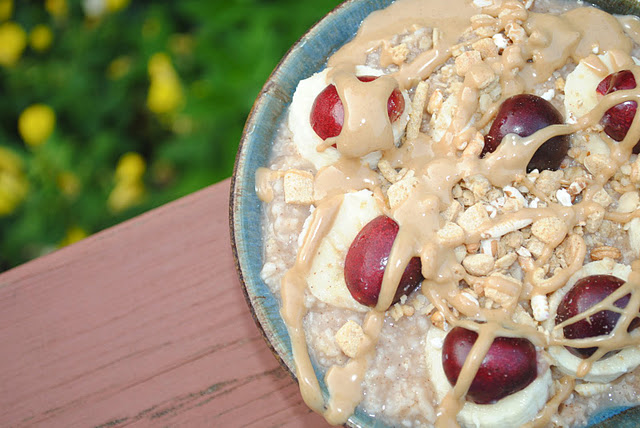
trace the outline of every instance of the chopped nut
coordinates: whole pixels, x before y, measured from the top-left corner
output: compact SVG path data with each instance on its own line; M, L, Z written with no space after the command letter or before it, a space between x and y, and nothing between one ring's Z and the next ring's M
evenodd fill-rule
M517 43L521 43L525 41L527 37L525 30L522 26L514 22L510 22L505 25L505 32L507 36L512 42Z
M436 311L431 315L430 319L432 324L437 328L444 330L446 329L446 321L444 316L440 311Z
M507 219L493 225L488 229L481 233L481 238L499 238L508 233L516 231L525 227L531 224L533 220L525 218L523 219L507 218Z
M539 175L535 182L536 187L545 194L549 196L555 193L560 188L561 182L563 178L563 172L560 170L557 171L543 170Z
M458 263L461 263L463 259L467 256L467 249L465 245L461 245L454 248L454 254Z
M605 258L609 258L615 260L621 259L622 255L619 249L614 247L608 246L599 246L591 250L590 255L591 259L595 261L599 260L603 260Z
M572 199L570 194L567 190L563 189L559 189L556 193L556 198L559 203L564 206L572 206Z
M390 309L389 307L388 313L396 322L404 316L404 312L402 309L402 305L399 303L394 304Z
M462 262L462 264L469 273L473 275L479 276L483 276L489 274L493 270L494 266L494 259L492 256L482 253L467 256Z
M484 198L491 189L492 188L491 184L487 178L482 175L479 174L467 177L463 180L464 184L468 189L472 191L475 197L480 198Z
M442 228L437 231L438 237L443 245L450 247L458 246L464 243L465 235L464 231L458 224L451 222L447 222Z
M405 316L409 317L414 315L415 311L415 309L413 306L409 305L402 305L402 309Z
M480 244L478 243L467 243L469 244L465 244L465 247L467 254L476 254L480 248Z
M605 189L601 189L593 195L592 198L593 201L601 205L605 208L612 204L614 200L613 199L607 192Z
M524 6L521 2L517 1L505 1L502 5L502 7L498 15L500 22L506 24L510 22L524 21L528 18L528 13Z
M387 192L387 196L389 201L389 206L393 209L402 204L414 190L418 183L418 179L414 176L414 172L410 169L402 179L390 186Z
M534 319L540 322L544 321L548 319L550 314L549 311L549 304L548 299L546 295L534 295L531 299L531 306L533 313Z
M495 268L500 269L509 269L517 260L518 256L515 252L511 252L499 258L495 263Z
M482 59L480 53L477 51L466 51L460 55L455 59L456 73L460 76L464 76L469 70L472 66L478 64L482 63Z
M530 237L526 242L526 247L533 256L537 258L541 256L544 251L545 246L543 242L534 237Z
M421 81L416 88L412 102L412 107L406 133L407 140L411 140L417 138L419 134L422 123L428 90L428 83L425 81Z
M524 237L521 231L515 231L509 233L505 235L501 238L501 242L502 242L507 246L514 249L521 247L524 242Z
M575 181L571 183L571 185L567 188L567 192L572 196L576 196L582 192L588 185L588 181L586 177L578 177Z
M313 192L313 175L306 171L292 169L287 171L284 176L284 192L285 202L291 204L299 204L308 205L314 203Z
M636 210L640 204L640 196L637 191L625 192L618 200L618 205L616 211L623 213L628 213L632 212Z
M578 394L585 397L589 397L609 391L611 391L611 384L607 383L584 382L582 383L576 384L574 388Z
M633 252L635 257L640 257L640 218L634 218L626 224L624 228L628 231L629 239L629 243Z
M442 93L439 89L436 89L432 94L427 105L427 111L430 115L437 111L441 109L444 99L444 97Z
M464 149L463 154L464 157L478 157L481 153L484 147L484 136L480 132L476 132L472 139L469 142L466 148Z
M390 48L390 52L392 57L393 64L400 65L405 62L410 52L410 50L406 44L403 43Z
M594 209L587 218L585 228L587 232L591 233L595 233L599 229L602 224L604 217L605 213L605 209L599 205L594 205Z
M335 338L338 345L344 354L351 358L353 358L357 356L359 346L366 336L361 326L353 320L349 320L337 331Z
M638 156L631 166L631 171L629 177L630 181L635 184L640 183L640 156Z
M470 17L470 19L473 29L477 29L482 27L493 26L497 25L497 20L493 16L486 14L478 14Z
M558 92L563 93L564 93L565 85L565 79L561 77L558 77L555 82L555 88Z
M477 41L472 44L472 48L477 51L481 54L482 59L497 57L499 53L498 48L492 38L487 37Z
M378 168L383 177L392 184L395 183L405 176L406 169L404 173L396 171L391 165L388 160L383 159L378 162Z
M485 296L503 307L506 307L516 303L520 295L522 287L522 283L513 277L498 273L494 273L489 276L485 282L484 287L484 292Z
M454 200L453 200L451 204L448 206L446 210L441 213L441 214L445 221L452 221L463 211L463 207L462 206L458 201Z
M533 327L537 327L538 325L527 311L522 308L522 306L518 305L514 313L514 321L519 324L526 325Z
M466 79L473 84L476 88L481 89L485 88L498 79L492 68L489 65L482 63L471 65L467 70L466 75Z
M471 234L475 233L479 229L481 229L484 224L490 221L488 214L482 203L477 203L469 208L458 216L457 223L464 229L466 233Z
M567 226L564 221L557 217L546 217L534 222L531 229L532 234L543 242L555 246L559 245L566 235L568 231Z
M584 166L589 172L595 176L602 174L607 174L609 170L613 167L609 156L603 154L593 153L585 157L584 162Z

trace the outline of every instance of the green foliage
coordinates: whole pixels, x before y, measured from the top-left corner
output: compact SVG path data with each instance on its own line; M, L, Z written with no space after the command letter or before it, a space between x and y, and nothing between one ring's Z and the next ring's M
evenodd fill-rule
M40 51L28 44L14 65L0 65L0 147L18 156L22 173L13 173L29 182L26 194L9 213L0 217L0 271L52 250L83 235L68 236L70 230L92 233L230 176L244 122L262 85L289 47L316 21L338 4L338 0L317 0L310 2L291 0L262 0L141 2L134 0L122 10L106 11L98 18L88 18L81 2L69 2L67 16L57 16L45 7L50 1L20 1L13 2L13 10L7 20L19 24L29 38L36 25L46 24L54 34L50 48ZM55 130L43 144L27 144L17 124L21 113L32 104L45 104L55 112ZM158 94L168 111L153 112L147 100L153 77L149 70L149 63L159 53L166 54L158 79ZM139 153L144 160L141 172L134 167L139 164L121 165L123 177L115 173L119 160L128 152ZM131 198L121 197L121 205L109 202L117 186ZM10 189L1 178L7 167L0 157L0 195Z

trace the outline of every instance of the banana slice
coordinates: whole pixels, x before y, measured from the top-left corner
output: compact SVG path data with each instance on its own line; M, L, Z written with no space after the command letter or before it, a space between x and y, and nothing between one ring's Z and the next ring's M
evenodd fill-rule
M328 79L329 69L325 69L300 82L293 96L288 119L288 125L293 135L293 141L301 156L312 163L316 169L335 163L341 156L336 148L330 147L320 153L316 149L323 141L315 132L311 126L310 121L311 111L316 98L330 83ZM411 101L406 90L401 90L405 103L405 108L401 116L392 125L395 143L399 144L409 119L409 115L411 108ZM379 76L384 74L381 70L366 66L356 66L356 73L360 75ZM381 157L381 152L374 152L362 158L374 168Z
M597 105L599 96L596 91L597 86L606 76L620 70L615 66L616 62L614 56L609 51L604 54L596 56L607 69L600 72L588 65L588 59L581 60L574 70L567 75L564 90L565 94L565 98L564 102L566 110L567 121L571 123L575 123L576 119L588 113ZM640 64L640 60L632 56L632 60L637 64Z
M632 269L628 266L617 263L610 259L606 259L586 264L570 278L566 285L551 295L549 299L549 307L551 315L543 325L550 333L555 325L555 318L558 306L566 294L578 280L586 276L602 274L612 275L626 281ZM613 356L594 362L590 371L582 379L591 382L607 383L632 370L640 364L640 346L623 349ZM577 377L576 373L579 365L584 360L572 354L564 346L551 346L548 351L556 366L564 373Z
M320 244L313 260L307 280L308 286L312 294L321 301L333 306L365 313L369 308L357 302L351 295L346 285L344 277L344 263L349 247L362 228L369 222L383 213L378 200L369 189L352 193L345 194L342 204L331 228Z
M481 405L470 402L466 402L457 417L458 421L463 427L485 428L504 427L502 428L520 427L527 422L533 420L546 403L548 399L552 382L551 372L548 368L524 389L506 397L493 404ZM431 327L427 335L426 346L426 360L428 373L434 389L438 402L442 401L445 396L452 388L447 378L442 365L442 346L446 333L435 327Z

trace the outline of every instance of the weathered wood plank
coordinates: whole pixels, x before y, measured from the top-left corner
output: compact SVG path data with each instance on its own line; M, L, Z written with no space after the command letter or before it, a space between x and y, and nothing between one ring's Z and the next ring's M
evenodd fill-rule
M227 210L229 184L227 180L0 275L0 403L0 426L247 426L251 427L280 426L326 426L322 418L310 412L302 402L296 385L278 364L263 341L249 313L235 273L229 242Z

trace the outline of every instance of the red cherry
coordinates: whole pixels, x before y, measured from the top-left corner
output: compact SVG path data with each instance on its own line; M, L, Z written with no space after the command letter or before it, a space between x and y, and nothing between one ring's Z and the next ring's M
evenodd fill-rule
M341 132L344 121L344 110L342 102L339 97L335 85L329 85L318 95L313 104L310 116L310 122L312 127L318 136L324 140L328 138L338 136ZM388 99L387 106L388 117L393 124L401 115L405 107L404 97L396 87ZM363 82L369 82L378 78L371 76L358 76L358 79Z
M561 114L552 104L540 97L530 94L519 94L506 99L501 105L489 131L485 138L485 145L481 156L495 151L506 134L513 133L522 137L526 137L541 129L551 125L564 123L563 118ZM569 145L569 138L565 134L551 138L538 148L527 166L527 173L535 169L542 170L558 170L568 151Z
M601 120L605 133L610 137L616 141L622 141L625 137L631 125L637 109L637 103L634 101L626 101L612 107L606 111ZM634 89L636 85L634 74L629 70L624 70L607 75L599 84L596 89L597 93L602 95L606 95L619 90L625 90ZM634 146L632 151L636 154L640 153L640 142Z
M399 229L397 223L392 219L386 216L379 216L368 223L358 234L352 243L346 256L344 271L346 284L353 298L360 303L371 307L376 306L380 292L384 273L392 247ZM424 278L421 273L421 263L420 258L414 256L409 262L402 276L392 304L398 302L401 296L410 294L418 287Z
M609 275L592 275L578 280L564 297L557 310L556 325L584 312L604 299L625 283L622 279ZM621 314L607 310L603 310L585 319L563 327L565 339L579 339L607 335L611 333L617 324ZM588 358L596 351L598 347L582 348L566 347L571 353L581 358ZM629 294L617 300L614 305L619 308L625 308L630 298ZM640 324L640 319L635 318L629 326L629 331Z
M522 338L497 337L492 343L475 376L467 393L467 399L477 404L491 404L528 386L537 376L536 348L529 340ZM443 368L449 382L453 385L457 382L462 367L470 351L478 336L476 332L460 327L455 327L447 335L444 340L442 358Z

